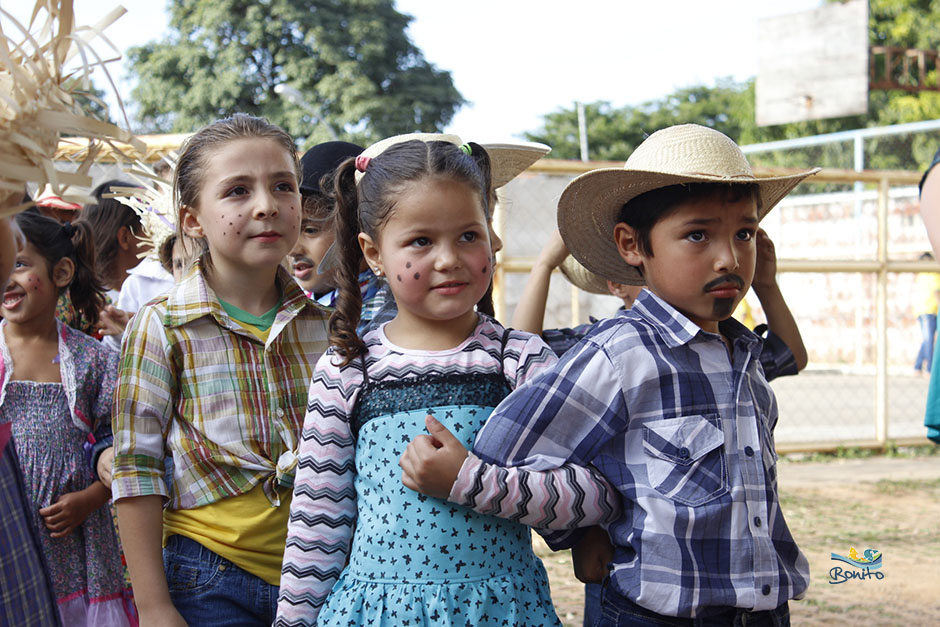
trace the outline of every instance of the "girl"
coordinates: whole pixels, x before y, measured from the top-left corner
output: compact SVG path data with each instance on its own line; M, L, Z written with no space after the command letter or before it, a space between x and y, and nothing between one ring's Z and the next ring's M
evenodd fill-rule
M409 440L424 430L426 414L433 413L469 445L492 408L514 387L529 379L554 359L547 347L534 335L509 331L474 309L491 284L493 261L488 231L489 164L486 152L476 144L457 146L446 142L407 141L390 147L372 159L363 156L346 161L336 173L336 243L341 256L337 309L330 321L332 350L317 363L301 444L278 609L278 625L432 625L444 624L503 625L557 625L544 569L533 553L527 526L489 517L404 489L397 463ZM355 334L362 298L356 281L361 253L376 274L387 277L399 309L393 320L360 338ZM351 541L348 566L343 568ZM356 170L362 172L357 190Z
M184 144L175 173L174 188L178 228L203 250L179 286L140 309L125 336L114 411L115 451L112 485L122 538L142 624L239 625L270 625L274 618L294 466L294 455L314 364L326 346L326 314L307 298L280 263L295 244L300 224L297 159L293 140L281 129L259 118L239 114L201 129Z
M0 330L0 422L10 423L32 506L31 511L50 570L61 621L67 625L127 625L133 622L133 607L124 586L119 547L107 503L111 495L90 470L82 445L110 434L110 412L119 356L84 334L56 321L55 312L59 293L68 288L75 308L86 319L95 321L104 290L97 281L93 266L94 250L89 229L84 225L62 224L31 210L15 218L28 243L19 253L0 308L4 320Z

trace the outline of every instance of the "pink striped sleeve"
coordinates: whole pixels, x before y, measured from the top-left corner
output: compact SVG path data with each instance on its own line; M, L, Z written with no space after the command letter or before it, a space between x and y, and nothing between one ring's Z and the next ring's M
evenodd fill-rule
M355 475L355 442L350 428L349 415L359 381L352 367L343 372L329 361L335 357L328 352L318 362L311 385L299 451L280 586L276 626L314 626L320 610L346 561L356 515L356 495L353 483Z
M619 495L600 473L592 468L568 464L549 470L527 470L517 467L505 468L484 462L469 452L447 500L468 507L482 514L508 519L539 529L571 529L612 522L620 513Z

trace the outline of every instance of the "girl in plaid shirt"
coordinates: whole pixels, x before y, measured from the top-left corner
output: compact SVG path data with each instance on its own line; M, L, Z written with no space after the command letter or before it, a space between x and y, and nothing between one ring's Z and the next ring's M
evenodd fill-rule
M313 366L326 346L326 314L306 297L281 264L296 242L300 226L299 170L293 140L283 130L259 118L239 114L203 128L186 142L179 157L174 184L179 230L197 243L201 254L186 278L167 294L148 304L134 317L124 341L114 409L115 452L112 488L126 555L142 624L202 625L215 624L270 625L274 618L297 446Z

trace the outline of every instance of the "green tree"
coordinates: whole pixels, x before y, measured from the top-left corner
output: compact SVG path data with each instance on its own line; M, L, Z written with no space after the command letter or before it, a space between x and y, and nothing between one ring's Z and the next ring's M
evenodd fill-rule
M940 92L926 91L915 94L900 90L882 91L873 90L869 95L869 114L763 127L756 126L754 80L739 82L724 77L713 86L700 85L681 89L662 98L634 106L613 107L607 101L585 105L590 159L624 161L648 133L675 124L696 123L718 129L742 145L815 135L874 126L880 126L940 118ZM940 50L940 0L870 0L870 44ZM866 167L878 169L924 169L940 144L940 133L880 138L866 141ZM751 157L752 163L769 166L802 167L817 165L846 168L853 167L853 147L850 141L799 150L756 154ZM530 141L539 141L552 146L552 158L575 159L580 156L576 109L572 107L544 115L542 128L525 134Z
M233 112L244 112L267 117L301 140L320 141L329 138L326 129L307 111L275 94L274 87L282 82L297 89L344 138L366 142L386 136L413 131L438 131L448 124L464 100L454 86L449 72L439 70L426 61L404 32L412 18L395 10L392 0L172 0L169 37L160 42L152 42L130 50L128 56L138 83L131 93L144 131L160 132L187 132Z

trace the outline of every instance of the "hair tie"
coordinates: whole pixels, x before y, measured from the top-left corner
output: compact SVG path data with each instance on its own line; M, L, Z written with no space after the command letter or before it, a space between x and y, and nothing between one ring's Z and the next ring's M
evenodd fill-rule
M371 157L360 155L355 158L355 166L358 172L365 172L371 161Z
M459 149L469 156L472 156L473 149L472 148L469 144L465 143L461 145L460 144Z
M71 240L74 235L76 229L75 229L74 225L70 222L65 222L62 226L63 234L64 232L65 237Z

